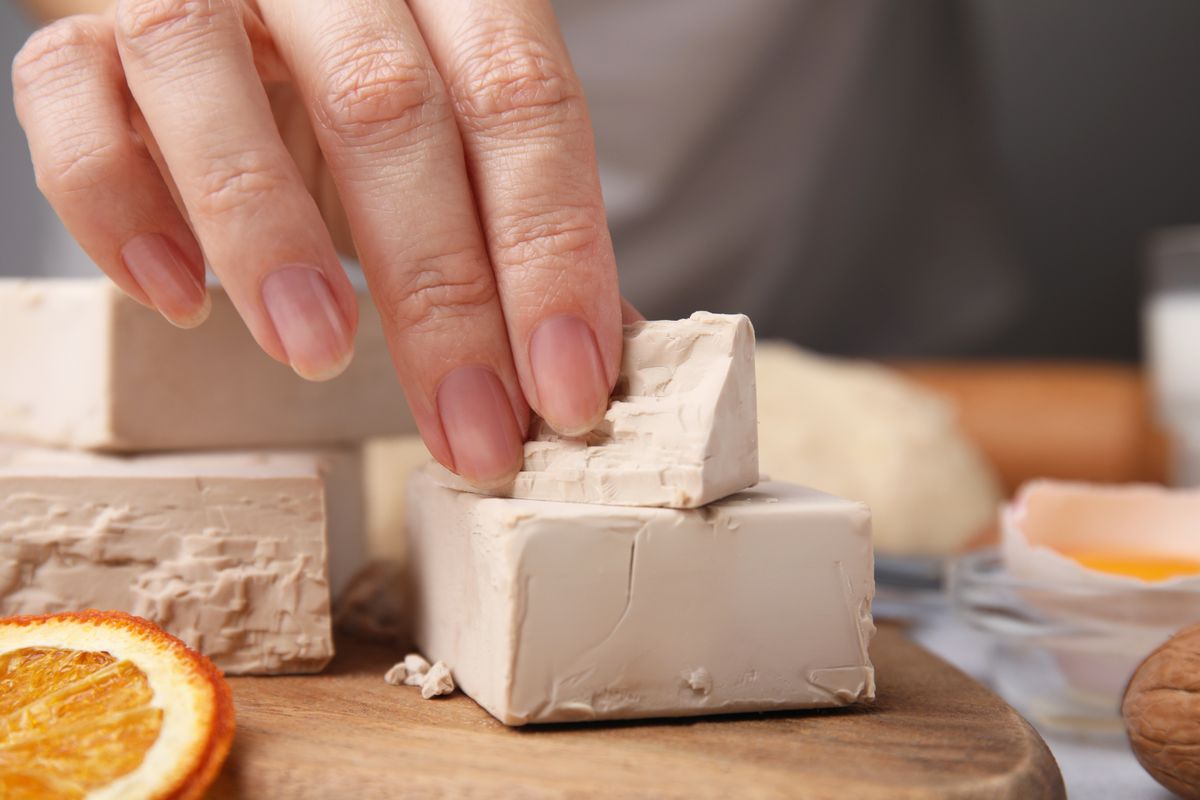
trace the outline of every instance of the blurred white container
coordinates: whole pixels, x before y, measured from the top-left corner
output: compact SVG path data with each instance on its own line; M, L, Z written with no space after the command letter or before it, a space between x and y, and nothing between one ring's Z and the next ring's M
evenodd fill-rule
M1159 229L1150 239L1147 256L1148 289L1143 308L1145 355L1158 418L1172 438L1171 482L1178 486L1200 486L1200 225Z

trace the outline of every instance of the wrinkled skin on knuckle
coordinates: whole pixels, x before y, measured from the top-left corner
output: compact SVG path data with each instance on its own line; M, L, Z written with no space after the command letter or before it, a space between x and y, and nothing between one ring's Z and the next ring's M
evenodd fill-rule
M561 271L564 261L591 256L603 242L603 234L597 210L589 206L564 205L550 206L541 212L499 216L489 222L488 235L497 269L550 267L556 271Z
M46 197L66 197L107 184L116 184L124 175L128 174L129 148L123 147L121 143L108 140L90 133L66 137L56 142L53 158L46 162L35 166L35 179L38 187Z
M452 90L460 119L469 130L481 133L503 134L507 133L528 134L542 127L558 128L583 118L582 92L577 79L566 62L544 43L518 26L493 22L477 25L462 38L452 69Z
M178 58L181 46L202 38L218 26L232 21L240 24L240 6L230 4L230 0L118 0L115 17L117 38L126 49L139 56L161 55L165 58Z
M432 67L402 42L382 34L356 32L332 39L320 49L321 77L316 97L317 113L322 123L343 139L362 139L381 133L403 133L427 126L445 113L440 81Z
M13 72L16 107L22 116L35 99L40 113L53 121L52 131L34 150L42 155L33 163L37 187L48 197L61 197L90 189L107 180L118 180L133 148L131 142L104 136L95 131L94 122L76 100L80 93L90 91L86 78L88 73L97 69L101 60L109 57L103 29L92 18L70 17L58 21L34 33L14 59Z
M263 154L252 151L242 153L214 160L202 173L195 186L194 205L196 213L204 217L219 218L242 210L251 204L260 202L286 185L287 179L278 168L271 165Z
M394 327L401 332L419 331L426 332L439 330L444 327L452 329L480 313L497 300L497 290L490 274L482 269L462 267L472 258L463 252L423 260L391 283L385 291L383 299L384 309ZM453 262L457 267L448 266Z
M16 55L12 65L13 86L18 98L30 90L44 91L52 89L55 82L77 79L79 71L88 69L90 64L102 54L104 45L97 27L89 21L76 17L69 17L57 21L35 32Z

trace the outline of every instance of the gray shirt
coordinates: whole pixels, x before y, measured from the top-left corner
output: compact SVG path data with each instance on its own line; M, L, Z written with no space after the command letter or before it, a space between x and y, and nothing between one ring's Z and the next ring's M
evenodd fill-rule
M974 108L959 7L949 2L904 2L781 0L557 0L557 11L594 115L604 189L624 291L649 317L676 318L697 308L750 313L760 335L785 336L820 350L881 355L965 352L982 345L1015 317L1023 289L993 198Z

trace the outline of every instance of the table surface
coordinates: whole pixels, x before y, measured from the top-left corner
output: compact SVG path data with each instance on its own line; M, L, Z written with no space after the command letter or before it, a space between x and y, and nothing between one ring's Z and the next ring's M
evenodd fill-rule
M1137 762L1125 741L1106 738L1088 739L1063 735L1048 729L1041 729L1042 735L1058 762L1070 800L1174 800L1174 796L1151 778ZM908 634L927 648L987 685L992 685L991 656L992 642L987 635L970 627L952 613L941 595L929 595L917 604L905 604L905 616L909 622Z
M933 800L1030 800L1063 798L1062 780L1046 746L1029 725L989 690L914 643L894 626L882 625L870 651L881 676L875 705L813 712L752 714L686 719L505 728L461 694L426 702L415 688L388 686L381 677L397 656L395 649L342 640L335 663L322 675L230 678L239 717L232 754L209 798L442 797L492 797L517 793L524 797L778 797Z

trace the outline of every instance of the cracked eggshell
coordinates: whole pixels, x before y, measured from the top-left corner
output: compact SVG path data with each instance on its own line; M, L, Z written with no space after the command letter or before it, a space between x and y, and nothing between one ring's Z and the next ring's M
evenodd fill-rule
M1150 485L1111 486L1044 480L1027 483L1001 512L1002 552L1008 573L1018 579L1048 585L1048 591L1030 590L1025 599L1076 616L1129 625L1174 628L1200 617L1200 575L1186 575L1154 581L1091 569L1068 555L1084 553L1095 556L1159 558L1200 562L1200 491L1176 491Z
M1200 562L1200 537L1196 530L1200 517L1200 492L1173 491L1150 485L1111 486L1043 480L1027 483L1001 512L1002 553L1008 573L1023 584L1017 591L1025 603L1078 633L1062 635L1044 643L1072 689L1115 701L1142 657L1166 639L1174 629L1200 618L1200 574L1153 581L1091 569L1066 554L1071 553L1096 556L1165 558Z

